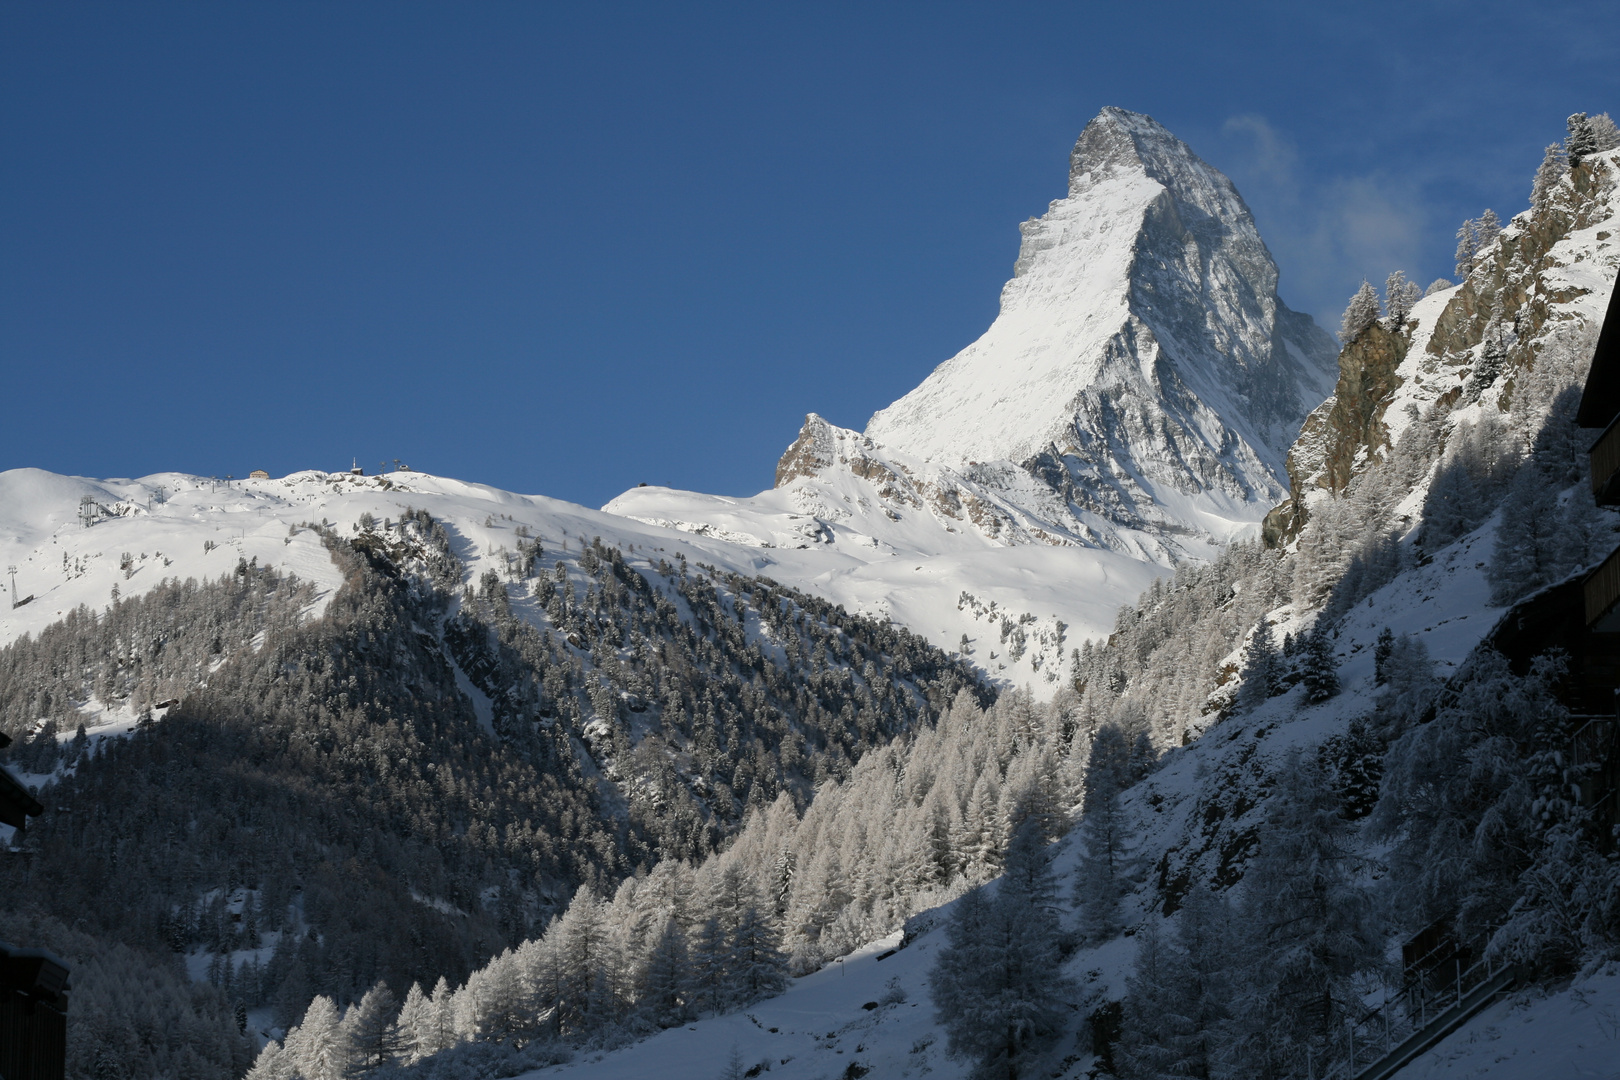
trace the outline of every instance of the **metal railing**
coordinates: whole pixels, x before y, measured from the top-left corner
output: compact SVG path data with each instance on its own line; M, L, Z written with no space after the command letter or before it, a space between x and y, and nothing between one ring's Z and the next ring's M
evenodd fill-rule
M1515 980L1516 968L1504 960L1488 959L1469 964L1467 952L1455 943L1441 947L1417 963L1424 968L1383 1004L1346 1025L1345 1035L1334 1050L1338 1061L1322 1074L1321 1080L1378 1080L1391 1074L1467 1020Z

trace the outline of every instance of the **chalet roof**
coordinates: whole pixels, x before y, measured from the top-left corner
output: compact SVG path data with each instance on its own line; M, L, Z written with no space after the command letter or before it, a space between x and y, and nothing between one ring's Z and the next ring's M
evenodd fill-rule
M1620 280L1617 281L1609 303L1577 414L1578 426L1590 428L1606 428L1620 411Z

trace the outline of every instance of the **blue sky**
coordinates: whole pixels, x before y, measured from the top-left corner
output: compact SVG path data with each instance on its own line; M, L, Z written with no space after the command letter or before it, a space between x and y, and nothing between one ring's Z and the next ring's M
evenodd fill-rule
M174 469L221 475L404 460L422 469L597 505L640 480L739 495L763 488L807 410L856 428L986 328L1017 251L1017 223L1064 193L1067 153L1082 125L1106 104L1150 113L1235 179L1280 264L1284 299L1330 326L1359 281L1399 267L1423 282L1449 272L1456 225L1490 205L1505 217L1523 208L1541 152L1573 110L1620 112L1620 18L1605 4L736 4L14 4L0 6L0 464L108 477Z

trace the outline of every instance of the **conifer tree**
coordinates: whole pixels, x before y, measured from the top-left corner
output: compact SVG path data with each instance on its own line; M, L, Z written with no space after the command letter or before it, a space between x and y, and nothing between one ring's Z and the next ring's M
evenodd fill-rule
M1620 129L1607 112L1588 117L1588 122L1593 138L1594 152L1606 152L1620 147Z
M780 993L787 986L787 957L781 952L779 935L768 916L760 911L758 905L750 903L742 912L732 936L728 973L733 986L743 1002L750 1002Z
M399 1041L398 1054L403 1063L409 1064L434 1051L426 1048L432 1045L431 1026L431 1004L419 982L413 982L399 1013L395 1025Z
M1385 285L1385 309L1389 317L1392 329L1399 331L1404 325L1413 307L1421 297L1422 292L1416 284L1408 280L1402 271L1396 270L1387 277Z
M1301 665L1301 673L1307 702L1315 704L1328 700L1339 692L1339 683L1331 641L1325 628L1319 625L1306 636Z
M1568 135L1565 142L1565 152L1571 170L1578 169L1586 157L1598 151L1597 137L1592 124L1587 114L1582 111L1568 116L1567 123Z
M1340 341L1347 345L1369 326L1378 319L1380 312L1377 292L1370 282L1364 281L1349 302L1341 321Z
M1454 256L1455 262L1455 275L1464 282L1476 266L1480 247L1480 240L1477 221L1467 218L1456 232L1457 245Z
M288 1032L283 1052L291 1058L295 1074L303 1080L345 1080L352 1058L352 1044L335 1002L329 997L321 994L312 1000L299 1025Z
M1527 467L1520 470L1503 503L1487 576L1491 586L1491 603L1505 606L1562 576L1563 522L1556 488L1538 468Z
M1282 673L1280 657L1276 648L1270 622L1263 618L1258 623L1246 647L1242 679L1237 705L1242 711L1249 712L1257 708L1280 689Z
M1129 781L1129 758L1122 731L1108 724L1094 735L1089 755L1080 829L1081 857L1076 876L1075 893L1080 932L1087 942L1095 945L1111 939L1121 931L1119 907L1127 882L1123 822L1119 806L1120 793Z
M659 1027L673 1027L691 1019L692 973L683 931L674 918L667 918L644 967L638 1005L645 1018Z
M980 889L962 897L947 929L947 943L928 979L939 1022L946 1028L950 1053L973 1059L984 1074L1016 1078L1025 1074L1030 1059L1061 1031L1067 1010L1064 1000L1075 988L1058 970L1060 930L1047 848L1036 824L1028 821L1015 835L1007 853L1007 869L992 900Z
M385 983L379 981L362 998L355 1008L354 1016L346 1023L352 1048L352 1057L355 1067L362 1072L377 1068L394 1060L401 1050L403 1043L396 1025L396 999Z
M1244 958L1241 986L1234 1000L1238 1044L1250 1075L1304 1075L1309 1047L1325 1045L1344 1028L1345 1018L1361 1008L1353 978L1376 964L1384 943L1375 926L1370 898L1358 879L1363 868L1348 839L1349 826L1334 799L1319 761L1296 750L1289 755L1278 774L1260 850L1244 879L1238 954Z
M1568 170L1568 163L1563 144L1555 142L1546 146L1543 159L1533 179L1531 198L1532 208L1543 209L1548 205L1562 178Z
M1382 685L1387 681L1388 675L1386 667L1393 648L1394 636L1390 627L1386 625L1381 631L1375 643L1374 652L1374 677L1376 685Z

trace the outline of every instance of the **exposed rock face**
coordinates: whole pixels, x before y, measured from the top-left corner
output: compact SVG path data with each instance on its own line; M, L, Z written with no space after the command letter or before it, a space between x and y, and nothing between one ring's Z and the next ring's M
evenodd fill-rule
M1544 203L1516 216L1482 255L1467 279L1454 289L1424 300L1398 331L1380 320L1348 343L1339 357L1339 378L1332 397L1308 417L1288 458L1290 497L1267 516L1262 534L1268 543L1286 542L1306 523L1312 498L1341 492L1367 463L1388 452L1413 410L1443 413L1484 402L1500 412L1511 408L1515 381L1534 361L1545 335L1563 324L1590 318L1593 271L1601 282L1612 278L1612 269L1578 265L1614 256L1607 225L1611 220L1617 178L1611 155L1590 158L1572 172ZM1479 377L1490 338L1500 369L1485 386Z
M1229 180L1147 116L1109 108L1087 126L1071 154L1069 195L1026 224L1013 280L1003 290L1000 316L981 338L930 375L918 388L873 417L865 433L883 447L942 466L1005 460L1023 467L1070 503L1074 513L1100 518L1116 527L1164 535L1229 534L1256 520L1281 493L1284 457L1303 417L1328 392L1334 343L1310 319L1287 309L1276 296L1277 271L1246 207Z
M1266 516L1262 536L1269 545L1296 533L1305 521L1305 488L1313 487L1339 494L1369 454L1389 449L1389 432L1382 420L1396 389L1404 381L1397 371L1410 346L1409 334L1392 330L1376 321L1347 344L1340 356L1340 376L1334 395L1306 417L1295 446L1289 451L1290 498Z
M830 425L818 415L812 413L807 416L798 438L787 449L779 460L775 473L774 486L779 488L796 479L815 475L834 462Z

